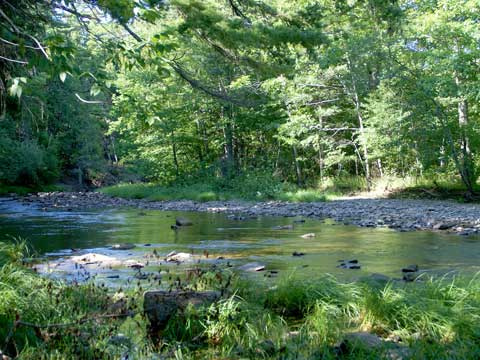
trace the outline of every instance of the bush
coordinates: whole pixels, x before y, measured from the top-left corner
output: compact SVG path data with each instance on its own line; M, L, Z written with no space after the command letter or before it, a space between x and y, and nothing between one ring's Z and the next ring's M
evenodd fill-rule
M3 161L0 161L0 182L5 184L34 185L49 183L59 177L59 167L54 149L41 147L37 142L32 140L22 141L12 140L0 132L0 157Z

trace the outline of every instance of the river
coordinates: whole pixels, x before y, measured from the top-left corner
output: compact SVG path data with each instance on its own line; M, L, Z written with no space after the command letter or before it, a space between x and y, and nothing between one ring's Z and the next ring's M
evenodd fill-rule
M246 263L257 262L265 265L266 270L273 270L283 274L293 272L306 277L318 277L328 273L345 280L351 280L374 273L379 273L394 277L401 277L401 268L415 263L424 271L435 274L452 273L472 273L480 271L480 239L477 235L466 237L451 234L428 231L401 232L386 228L364 228L336 223L330 219L321 220L262 216L240 220L217 213L124 209L110 209L82 211L43 211L34 204L23 204L13 199L5 198L0 200L0 230L2 241L12 241L12 237L23 237L40 256L67 256L72 248L79 254L91 252L117 256L123 259L130 257L141 259L154 250L162 257L172 251L193 253L203 257L208 252L210 261L222 256L234 269ZM178 215L190 219L194 224L175 231L170 228ZM339 260L355 260L359 261L362 269L356 270L338 268ZM131 243L137 246L130 251L108 250L109 246L119 243ZM279 230L274 227L292 224L294 229ZM314 233L315 237L301 238L306 233ZM292 252L302 252L305 256L292 256ZM264 276L266 271L253 276Z

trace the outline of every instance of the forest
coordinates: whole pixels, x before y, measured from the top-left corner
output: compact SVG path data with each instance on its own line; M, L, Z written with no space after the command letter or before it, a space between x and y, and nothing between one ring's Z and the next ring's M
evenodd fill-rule
M108 359L123 360L186 359L477 360L480 353L480 0L0 0L0 359Z
M478 140L479 4L475 1L432 0L412 1L389 0L299 1L168 1L39 1L2 1L0 100L0 183L6 193L19 186L41 189L60 182L83 189L122 183L148 182L177 187L205 184L218 189L247 184L256 191L246 191L243 197L271 197L280 190L322 189L336 182L352 190L370 190L380 183L386 187L397 179L446 183L463 188L467 199L473 198L479 173Z

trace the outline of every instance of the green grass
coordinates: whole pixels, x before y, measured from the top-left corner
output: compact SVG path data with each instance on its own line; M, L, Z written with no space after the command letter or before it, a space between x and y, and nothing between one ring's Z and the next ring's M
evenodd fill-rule
M119 294L93 284L71 285L41 277L23 265L27 249L22 241L14 243L0 243L0 348L4 353L23 359L117 359L128 353L130 358L205 359L221 358L230 359L262 358L275 359L380 359L395 345L387 341L379 348L348 346L339 354L335 345L341 342L345 334L356 331L367 331L384 339L397 337L412 359L477 359L480 354L480 278L427 278L415 283L359 281L345 284L330 276L312 276L311 280L299 279L292 273L276 279L255 280L255 286L247 278L235 276L223 299L211 306L196 308L191 307L172 318L160 339L150 339L147 335L147 323L142 315L142 290L134 285L129 289L123 289L128 297L126 307L137 314L132 318L101 318L102 315L112 313L111 305ZM190 286L214 287L218 273L218 268ZM39 328L23 325L28 324L66 324L61 327ZM126 341L119 345L111 340L122 333Z
M99 190L108 195L118 197L133 199L146 199L152 201L183 200L192 200L200 202L234 200L255 200L259 201L270 200L278 200L296 202L309 202L326 201L328 196L323 192L319 190L304 190L300 189L292 190L281 190L275 194L258 192L247 192L243 189L236 189L220 190L211 185L203 184L199 184L183 186L164 186L152 183L137 183L135 184L121 184L103 188Z
M365 178L352 176L348 177L327 178L322 183L303 189L291 184L280 183L262 175L253 175L247 174L230 181L218 179L192 184L181 184L166 186L160 184L148 183L120 184L100 189L100 191L111 196L155 201L176 200L192 200L201 202L221 200L252 200L256 201L277 200L292 202L318 202L334 200L340 197L345 197L357 195L372 197L451 199L459 201L464 201L465 188L456 179L448 179L439 181L423 178L408 178L386 177L373 179L369 191ZM480 194L480 185L477 190Z

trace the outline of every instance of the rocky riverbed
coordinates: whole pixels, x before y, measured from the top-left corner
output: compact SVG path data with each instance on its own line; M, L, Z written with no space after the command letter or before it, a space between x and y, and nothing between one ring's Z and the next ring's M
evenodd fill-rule
M127 207L173 211L222 212L235 215L234 218L240 221L248 217L257 216L271 216L315 218L320 219L330 218L338 222L366 227L387 227L402 231L425 230L442 231L464 235L477 234L480 230L480 206L475 204L463 204L447 201L416 200L380 199L363 199L341 200L326 202L304 203L291 203L276 201L261 202L229 201L196 202L187 200L175 201L149 201L142 199L126 199L111 197L98 192L46 192L28 195L19 199L23 202L34 204L46 211L57 210L65 210L70 211L97 208L114 208Z

